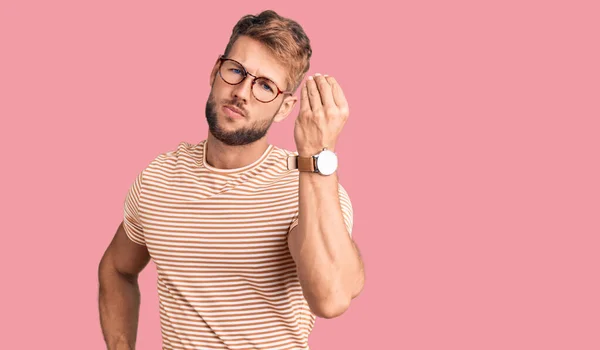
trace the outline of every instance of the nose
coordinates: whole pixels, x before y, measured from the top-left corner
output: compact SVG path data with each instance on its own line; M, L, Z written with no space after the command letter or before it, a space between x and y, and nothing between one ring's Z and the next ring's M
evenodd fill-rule
M246 103L248 102L252 93L253 77L247 74L243 81L238 84L233 86L233 90L232 93L233 97L236 97L242 100Z

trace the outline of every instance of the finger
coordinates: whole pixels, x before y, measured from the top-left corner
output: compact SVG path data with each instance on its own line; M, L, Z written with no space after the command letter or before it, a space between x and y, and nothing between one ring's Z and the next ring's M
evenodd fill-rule
M313 115L322 114L323 107L318 89L314 80L310 75L306 83L307 87L307 90L311 108Z
M335 103L338 107L348 107L347 101L341 87L333 77L329 76L328 75L327 80L330 84L332 88L333 96Z
M325 76L321 76L320 74L315 74L314 79L319 90L321 100L325 109L329 107L335 107L336 105L333 96L332 87L328 81Z
M301 90L301 94L300 111L302 112L306 111L310 111L311 108L307 89L307 83L303 84Z

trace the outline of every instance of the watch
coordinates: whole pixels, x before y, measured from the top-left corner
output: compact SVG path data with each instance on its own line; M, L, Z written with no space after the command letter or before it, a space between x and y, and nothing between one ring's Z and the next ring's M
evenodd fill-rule
M297 169L302 172L309 172L318 173L322 175L331 175L338 169L338 160L337 156L333 151L329 150L325 147L318 154L308 157L303 157L298 155L292 156L288 158L288 169Z

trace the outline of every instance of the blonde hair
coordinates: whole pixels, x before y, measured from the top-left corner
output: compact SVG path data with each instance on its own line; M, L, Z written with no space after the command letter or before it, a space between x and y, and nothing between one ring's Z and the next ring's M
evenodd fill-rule
M236 40L241 36L247 36L260 42L266 46L288 69L287 86L287 91L295 92L309 68L312 51L309 39L302 28L296 21L280 16L274 11L270 10L266 10L257 15L245 15L239 20L233 29L231 36L224 53L225 57L227 57Z

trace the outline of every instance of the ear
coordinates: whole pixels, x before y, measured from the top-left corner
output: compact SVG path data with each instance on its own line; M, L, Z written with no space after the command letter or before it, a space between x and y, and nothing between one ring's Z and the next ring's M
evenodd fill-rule
M275 115L274 120L275 122L279 122L285 119L290 113L297 102L298 98L295 96L288 96L284 101L280 107L278 113Z

